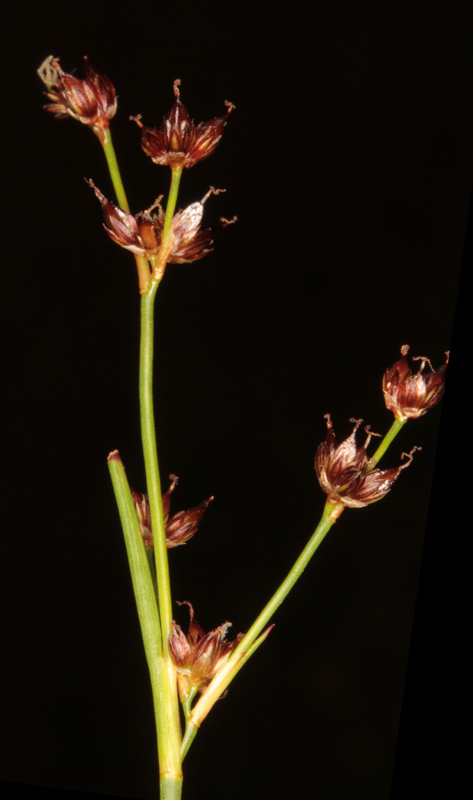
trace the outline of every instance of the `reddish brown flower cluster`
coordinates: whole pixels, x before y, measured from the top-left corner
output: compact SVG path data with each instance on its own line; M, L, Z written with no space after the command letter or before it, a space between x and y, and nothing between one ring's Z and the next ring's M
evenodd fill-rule
M213 497L186 511L180 511L170 517L171 494L179 479L174 475L170 475L171 484L167 492L162 497L167 549L170 549L186 543L197 532L198 526L207 507L213 499ZM147 496L132 489L131 491L145 547L153 548L153 540L149 502Z
M320 444L316 452L315 467L319 482L329 501L335 504L341 502L345 507L360 508L383 498L389 491L402 470L412 461L412 454L408 455L409 461L401 467L384 470L370 468L370 462L366 454L366 449L373 434L366 427L367 439L362 447L357 447L355 434L363 421L351 419L355 424L352 434L338 446L329 414L325 415L328 431L324 442Z
M92 128L102 143L111 118L115 115L117 106L116 95L114 87L110 80L95 69L85 57L85 79L80 79L63 71L57 58L51 56L46 59L38 70L38 74L46 85L48 90L45 94L52 102L44 107L58 118L65 118L69 116Z
M133 215L109 202L90 179L89 184L94 190L97 197L101 203L104 217L104 227L111 239L124 248L150 259L156 256L160 251L165 216L160 204L160 198L146 211ZM205 202L211 194L217 194L221 191L212 187L201 201L194 203L174 215L172 223L173 240L170 252L166 259L167 263L179 263L192 262L201 258L213 250L212 243L219 230L229 224L228 220L221 218L221 227L204 229L200 228ZM154 209L158 209L157 213L151 214Z
M180 696L183 701L188 696L192 687L196 687L202 693L215 675L226 662L230 654L241 640L244 634L238 634L235 640L231 642L225 640L227 630L232 624L227 622L206 634L194 618L194 611L192 606L188 601L183 602L189 606L190 620L187 637L183 632L178 624L172 621L172 632L169 638L169 645L172 659L178 674L178 684Z
M444 392L449 352L446 353L447 357L445 364L435 371L432 366L429 359L425 357L412 358L421 362L418 372L413 376L406 357L410 346L404 345L401 349L401 358L389 369L384 373L382 386L386 407L393 412L396 419L419 418L438 403L442 397ZM423 372L427 363L431 372L425 376Z
M224 116L205 123L195 124L180 100L179 91L180 80L175 80L174 85L176 100L169 113L165 116L159 129L142 126L139 116L133 118L142 128L142 146L146 154L150 156L154 163L161 165L167 165L176 170L193 167L197 162L210 156L215 150L221 138L229 116L234 106L225 100L228 110Z

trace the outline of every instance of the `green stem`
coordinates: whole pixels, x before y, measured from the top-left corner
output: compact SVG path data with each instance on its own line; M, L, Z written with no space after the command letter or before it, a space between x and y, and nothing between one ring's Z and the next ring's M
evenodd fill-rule
M182 173L182 169L179 170L173 169L172 172L171 184L166 209L162 238L163 242L166 238L171 228L172 221L176 207L180 181Z
M184 736L182 740L182 759L184 759L199 729L196 724L191 722L192 723L187 723L185 732Z
M172 170L171 185L166 210L160 249L158 254L150 259L153 273L152 280L156 283L160 282L164 274L168 260L172 252L173 242L172 222L177 201L178 193L182 170Z
M182 794L182 777L178 779L176 778L164 778L162 777L160 781L160 800L181 800Z
M236 661L243 655L244 651L248 649L263 630L277 609L286 597L307 566L312 557L336 520L332 516L334 509L338 504L331 503L327 501L320 521L312 536L288 574L272 597L230 657L230 661Z
M141 429L148 497L150 508L154 547L160 613L162 621L163 646L171 632L172 610L166 539L157 451L153 401L153 366L154 344L154 305L159 283L153 281L148 292L141 297L141 330L139 391L140 397Z
M122 180L116 156L111 137L110 128L106 128L103 132L103 138L99 136L104 151L119 207L129 212L130 210ZM148 288L150 280L150 270L147 258L143 255L135 254L134 256L138 272L140 293L144 293Z
M130 211L117 160L111 137L110 128L107 128L104 133L104 137L101 141L103 147L112 181L119 206L126 211Z
M408 418L395 419L391 427L387 433L373 456L370 460L370 466L369 470L373 469L384 454L394 439L407 421Z
M160 773L160 800L180 800L182 789L182 775L180 751L180 733L179 716L174 713L174 707L178 704L174 702L175 675L174 670L162 651L162 640L159 616L152 579L135 509L123 466L117 450L108 456L108 463L123 529L133 586L147 661L150 675L157 732Z
M154 309L154 304L159 283L153 280L147 293L143 294L141 300L141 330L139 387L142 440L154 546L158 600L161 625L163 670L162 694L159 708L155 709L157 715L158 743L161 783L161 797L171 798L179 795L163 793L176 791L177 782L182 781L181 760L181 737L176 677L169 650L168 638L171 631L172 611L169 571L156 440L153 400Z
M186 721L187 722L191 713L193 700L198 691L198 687L194 686L190 689L189 693L185 699L181 701Z
M310 540L296 561L285 579L231 655L227 663L216 675L203 695L196 704L190 716L189 725L199 726L223 691L233 679L243 664L265 638L265 634L260 635L267 624L305 569L317 549L343 509L342 504L338 503L334 504L327 501L320 521Z

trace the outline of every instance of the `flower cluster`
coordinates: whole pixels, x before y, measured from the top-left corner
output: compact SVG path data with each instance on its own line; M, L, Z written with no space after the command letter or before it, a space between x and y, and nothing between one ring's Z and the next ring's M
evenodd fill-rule
M160 203L161 197L147 210L134 215L108 201L90 179L89 184L93 189L102 206L105 230L112 240L124 248L152 260L160 252L165 216ZM219 230L234 221L221 218L221 227L200 229L205 202L211 194L217 194L222 191L212 187L201 201L192 204L175 214L172 221L172 244L166 259L167 263L181 263L192 262L201 258L213 250L212 243ZM155 214L150 213L156 209Z
M356 424L351 435L339 445L337 442L329 414L326 414L328 432L325 441L320 444L316 452L315 467L320 486L328 496L328 501L334 504L341 503L346 507L360 508L383 498L389 491L402 470L408 466L412 459L412 453L408 455L409 461L402 466L384 470L372 469L366 451L371 438L374 434L366 427L367 438L363 446L357 448L356 433L363 420L349 420Z
M171 495L179 479L174 475L169 475L171 483L167 492L162 495L163 511L165 524L166 542L167 548L170 549L186 543L195 533L206 509L214 497L209 498L198 505L186 511L180 511L170 517ZM149 502L147 496L132 489L131 492L137 515L143 540L146 547L153 548L153 540Z
M412 359L421 362L418 372L413 376L406 357L409 350L409 344L401 347L401 358L389 369L384 373L382 386L386 407L393 412L396 419L418 418L423 415L440 401L444 392L449 352L445 353L447 357L445 364L435 371L432 366L429 359L425 357L416 357ZM424 371L426 363L431 371L425 376Z
M44 94L53 102L43 107L58 118L65 118L69 116L90 127L103 143L110 120L116 113L117 103L115 90L111 81L92 66L85 56L85 79L80 79L63 71L57 58L49 55L37 72L49 91Z
M118 171L109 130L110 119L116 114L117 102L114 86L108 78L100 73L85 59L85 78L81 79L63 71L57 58L49 56L37 71L47 88L46 95L51 102L44 108L58 118L71 117L90 127L96 133L105 150L115 188L121 207L114 205L89 181L102 205L105 231L114 241L135 255L141 292L148 292L151 277L156 283L162 279L167 263L183 263L196 261L211 252L214 239L219 230L230 223L222 217L218 227L201 229L204 202L210 194L222 191L212 188L203 199L174 214L177 189L168 208L171 219L167 222L159 198L150 209L131 215ZM139 116L131 118L142 128L142 147L155 163L170 167L177 187L183 168L189 168L212 154L220 141L229 116L235 106L225 100L227 110L224 115L208 122L195 124L180 99L179 80L174 81L175 102L159 128L143 127ZM148 264L143 259L149 260L152 271L150 275Z
M231 642L226 641L226 633L231 624L227 622L206 634L195 619L192 605L188 601L183 602L189 606L190 620L187 636L177 623L172 622L172 632L169 637L169 646L172 658L178 677L178 685L181 701L187 697L192 687L198 688L201 694L219 670L226 662L230 654L245 635L241 633Z
M194 124L180 98L179 86L181 81L177 79L174 83L175 102L168 114L164 117L160 128L150 128L142 125L140 116L131 118L142 127L142 147L146 154L150 156L154 163L169 166L174 170L182 171L183 168L190 168L200 161L210 156L215 150L221 138L229 116L234 107L232 103L225 101L228 110L224 116L205 123Z

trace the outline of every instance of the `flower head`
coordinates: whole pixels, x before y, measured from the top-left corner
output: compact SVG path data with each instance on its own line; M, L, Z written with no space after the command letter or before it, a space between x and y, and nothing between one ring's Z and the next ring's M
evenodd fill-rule
M366 450L372 436L377 435L369 431L369 427L365 428L367 437L363 446L358 448L355 435L363 420L350 419L355 425L352 434L340 444L338 444L332 426L330 415L326 414L328 433L325 440L316 451L315 467L318 479L322 489L328 496L328 500L334 504L339 502L348 507L360 508L383 498L389 491L402 470L412 461L412 453L408 456L410 460L401 467L384 470L370 468L370 462L366 454Z
M170 509L171 495L178 481L176 475L169 475L171 483L167 492L162 496L163 512L165 524L166 542L167 548L170 549L186 543L197 531L200 522L207 507L213 499L212 496L198 505L186 511L180 511L170 517ZM145 547L154 548L149 502L147 495L132 489L131 492L137 515Z
M48 90L45 94L52 102L44 107L58 118L65 118L69 116L92 128L102 143L111 118L115 115L117 106L115 89L111 81L92 66L85 56L85 79L80 79L63 71L57 58L49 56L39 68L38 73Z
M224 101L228 108L224 116L205 123L194 124L181 100L179 90L180 80L176 80L174 84L175 102L168 114L165 116L159 129L141 126L140 117L133 118L142 128L142 146L146 154L150 156L154 163L162 165L167 165L176 170L193 167L197 162L209 157L215 150L221 138L229 116L234 106L230 102Z
M192 605L188 601L183 602L189 606L190 621L187 636L183 632L178 624L172 621L172 632L169 637L169 645L172 659L178 674L178 685L181 699L185 699L188 695L191 687L196 687L202 693L218 671L226 662L229 656L243 637L242 632L231 642L226 641L226 633L231 624L227 622L206 634L195 619Z
M110 238L122 247L136 254L152 259L160 253L165 216L160 203L161 197L147 210L134 215L108 201L90 179L89 184L93 189L102 206L104 218L104 227ZM198 260L213 250L212 243L219 230L234 221L221 218L221 226L204 229L200 228L205 202L210 195L224 191L212 187L201 201L192 204L174 215L172 223L172 238L169 252L166 259L168 263L185 263ZM157 208L157 212L151 214Z
M412 359L421 362L418 372L413 376L406 357L410 346L404 345L401 349L401 358L389 369L384 373L382 385L386 407L393 412L397 419L417 418L421 416L438 403L443 396L448 362L448 351L445 364L435 371L427 357L416 357ZM431 373L423 374L427 363Z

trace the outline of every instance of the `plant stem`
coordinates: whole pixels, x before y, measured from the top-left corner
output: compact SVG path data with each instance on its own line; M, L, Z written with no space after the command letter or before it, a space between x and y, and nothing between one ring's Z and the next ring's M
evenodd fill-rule
M104 139L100 138L101 143L104 151L119 207L129 212L130 210L122 180L111 136L110 128L106 128L104 132ZM148 288L150 280L150 271L147 258L144 255L134 254L136 264L138 272L140 292L143 294Z
M251 645L263 630L277 609L286 597L307 566L312 557L336 520L332 515L339 503L331 503L327 501L325 505L321 519L311 538L301 553L288 574L272 597L230 657L230 661L237 661Z
M170 231L173 217L177 201L178 194L181 176L182 174L182 169L179 170L173 169L169 194L167 203L162 237L164 241Z
M104 138L101 142L103 147L112 181L119 206L126 211L130 211L117 160L111 137L110 128L107 128L105 132Z
M187 723L185 733L182 740L182 759L184 759L199 729L196 723L191 722Z
M399 419L395 419L391 427L387 433L373 456L370 460L370 464L369 471L375 467L375 466L384 454L394 439L407 421L407 417Z
M226 665L219 671L193 709L189 719L189 725L199 727L201 723L223 691L233 679L245 661L249 658L266 636L260 635L272 616L299 578L317 549L343 509L342 503L331 503L327 501L320 521L314 533L283 582L230 656ZM189 744L182 742L188 746L193 737L189 731Z
M153 401L154 309L154 303L159 283L152 280L148 292L141 296L141 330L139 386L142 440L155 555L158 601L161 626L163 668L160 703L155 709L158 732L158 746L161 782L161 798L178 798L176 780L180 786L182 781L181 758L181 737L176 677L169 650L168 638L171 631L172 611L169 571L156 441Z
M180 752L180 728L178 715L176 720L174 714L174 700L172 688L175 683L174 670L170 669L169 660L163 656L159 614L146 553L135 509L123 465L117 450L108 456L108 463L123 529L133 586L147 661L150 675L157 732L159 762L160 766L160 800L180 800L182 789L182 776ZM177 758L175 752L176 748L177 739Z
M153 271L153 281L159 283L163 276L169 258L171 253L174 240L174 236L172 227L172 223L177 200L182 170L173 169L172 172L170 190L167 203L163 228L161 247L158 254L150 259Z
M160 257L159 278L155 276L145 287L141 287L141 327L139 387L141 431L151 523L153 535L158 605L161 625L162 667L161 695L159 704L154 706L158 733L158 746L160 777L160 800L177 800L181 797L182 783L181 750L181 734L176 674L169 648L169 638L172 628L172 606L166 538L157 450L153 397L154 317L154 306L160 279L164 273L168 254L172 245L172 220L177 200L181 171L173 171L164 225Z
M172 612L165 528L157 451L153 401L153 366L154 344L154 304L159 284L153 281L148 292L141 297L141 332L139 393L140 397L141 429L148 495L151 516L160 614L162 618L162 636L166 641L171 629Z

